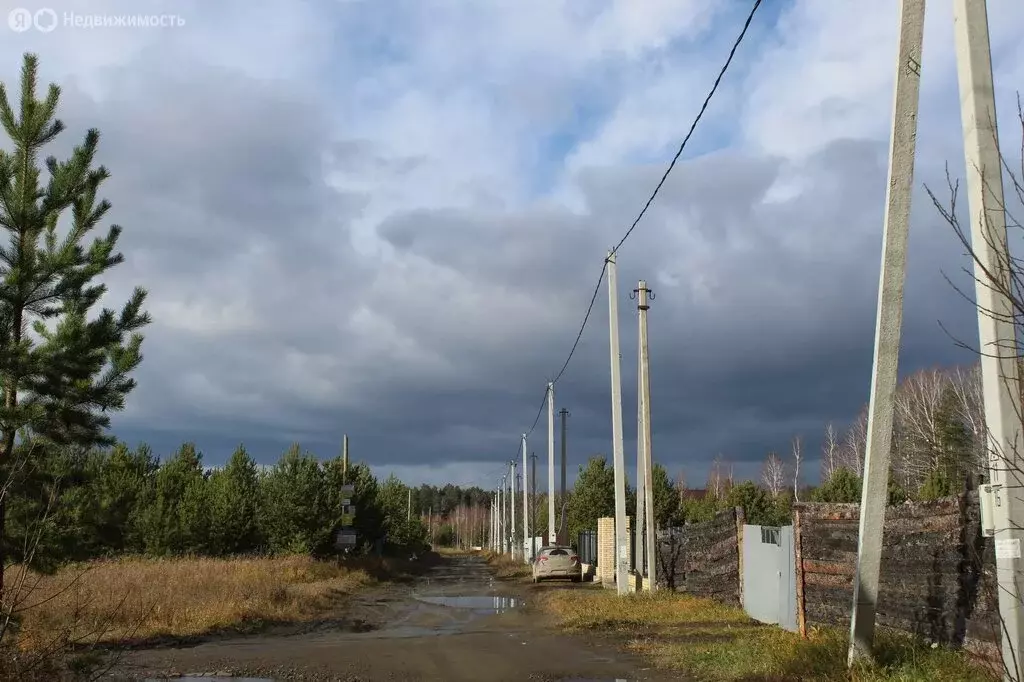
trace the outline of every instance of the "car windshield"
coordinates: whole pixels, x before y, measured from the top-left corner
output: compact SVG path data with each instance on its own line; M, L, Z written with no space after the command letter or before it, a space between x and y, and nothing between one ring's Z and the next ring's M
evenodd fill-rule
M567 550L561 549L554 549L548 554L555 556L567 556L568 554Z

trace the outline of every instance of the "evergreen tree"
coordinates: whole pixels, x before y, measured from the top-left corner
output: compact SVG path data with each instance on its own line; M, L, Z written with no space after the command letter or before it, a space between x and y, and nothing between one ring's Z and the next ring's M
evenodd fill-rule
M675 525L679 521L680 508L680 497L664 466L659 463L654 463L652 470L652 487L653 493L655 526L659 529L668 528Z
M149 500L154 477L158 468L158 463L153 457L148 447L142 444L134 452L120 442L107 453L98 453L92 474L93 478L89 487L97 505L97 515L94 530L99 547L104 553L141 552L146 548L141 533L141 517Z
M181 506L188 489L196 487L195 480L203 477L202 454L196 451L194 444L186 443L167 461L160 466L154 478L154 489L142 523L144 540L147 553L158 555L176 554L185 551L192 538L190 530L183 528ZM186 505L185 521L189 519L189 509ZM194 489L191 495L194 500L197 494ZM196 504L191 499L189 505Z
M577 538L581 531L597 529L597 519L615 515L615 506L614 470L608 466L607 459L603 456L590 457L585 467L580 465L573 493L569 500L568 512L570 538ZM540 534L546 534L546 526L540 526Z
M266 539L269 549L275 554L312 553L326 544L332 530L326 522L324 487L324 475L318 461L311 454L301 452L299 445L295 443L282 457L270 473L261 480L261 502L259 512L261 533Z
M821 486L814 491L813 500L819 502L844 503L859 503L861 499L861 492L862 480L846 467L839 467L833 473Z
M239 445L224 468L213 473L208 480L209 528L208 542L211 552L218 555L229 555L253 552L259 545L257 517L257 504L259 493L259 478L255 462L248 453L243 445Z
M0 473L9 474L17 467L17 454L32 459L50 444L83 446L111 441L106 434L110 413L121 409L135 383L130 375L142 360L140 329L150 321L143 309L145 291L137 288L119 313L107 308L90 317L107 288L96 279L124 260L116 248L122 228L111 225L106 234L86 243L111 206L106 200L96 201L99 188L110 175L104 167L93 168L100 132L91 129L67 161L45 159L46 180L39 160L42 150L65 129L55 116L61 91L52 84L43 100L37 99L37 57L26 53L22 69L18 112L12 106L6 88L0 85L0 122L11 144L0 146L0 226L10 235L6 246L0 246L0 447ZM0 535L6 527L4 500L0 500ZM0 592L7 557L0 555ZM70 223L65 229L59 218L70 210Z
M385 531L385 518L384 511L379 498L379 486L368 465L360 463L349 467L348 479L354 486L353 503L355 507L355 517L354 521L358 541L365 546L377 542L383 538Z
M393 538L402 534L404 525L408 514L408 488L392 473L380 487L378 496L384 519L384 529L389 538ZM451 498L454 509L458 502L458 497Z
M929 493L942 497L962 493L967 482L973 486L976 482L977 467L973 461L974 446L972 433L961 416L958 398L953 390L947 386L943 393L935 415L937 442L937 471L932 472L925 484L930 487Z
M726 507L741 507L744 511L746 523L754 525L773 526L787 525L791 517L790 512L790 500L787 494L780 495L778 499L773 499L770 493L751 481L745 481L732 487L728 493Z

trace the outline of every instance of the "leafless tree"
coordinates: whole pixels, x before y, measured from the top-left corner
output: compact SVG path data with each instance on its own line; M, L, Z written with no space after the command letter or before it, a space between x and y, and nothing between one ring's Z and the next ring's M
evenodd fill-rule
M792 446L792 452L794 463L793 490L793 502L799 501L800 468L802 459L802 439L799 435L794 438Z
M766 487L774 499L779 497L785 485L785 464L776 453L770 452L766 460L762 472L762 479Z
M707 488L709 493L717 500L723 499L727 491L727 474L725 473L726 465L723 455L719 454L714 458L709 475Z
M833 424L829 422L826 427L825 432L825 437L822 449L822 480L825 481L831 478L835 471L840 465L840 445L836 431Z
M685 473L681 470L676 477L675 482L676 491L679 497L680 504L684 502L686 496L686 492L688 488Z
M968 368L956 367L949 374L950 382L949 387L957 399L958 415L971 434L973 447L972 452L973 466L980 474L987 465L986 458L986 428L982 395L982 385L980 363L976 363Z
M842 445L838 452L839 465L859 476L863 476L868 416L866 406L860 413L857 419L850 427Z
M909 488L916 488L930 472L938 468L941 452L939 414L944 393L950 382L948 376L938 369L927 369L915 373L902 382L897 389L895 397L895 416L898 438L894 441L899 445L893 463L900 473L905 485Z

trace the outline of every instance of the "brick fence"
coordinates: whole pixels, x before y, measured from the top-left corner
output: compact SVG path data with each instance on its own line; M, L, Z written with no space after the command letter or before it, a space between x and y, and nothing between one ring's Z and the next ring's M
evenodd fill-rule
M742 509L731 509L720 512L710 521L691 524L659 534L657 581L659 586L699 596L712 598L727 604L739 606L742 602L742 587L740 577L742 570L742 529L744 522Z
M992 654L999 642L999 627L994 580L994 552L991 540L980 536L980 514L976 494L927 502L909 503L888 508L884 527L878 617L878 624L910 632L934 642L964 646L984 654ZM794 510L797 562L797 601L800 624L849 626L859 529L859 504L797 504Z

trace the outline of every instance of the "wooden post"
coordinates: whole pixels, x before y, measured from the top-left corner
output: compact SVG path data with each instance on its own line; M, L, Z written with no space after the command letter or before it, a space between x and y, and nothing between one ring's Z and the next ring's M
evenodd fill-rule
M804 584L804 571L802 559L802 537L801 528L802 520L801 507L797 504L793 509L794 521L794 536L797 612L799 633L802 638L807 638Z

